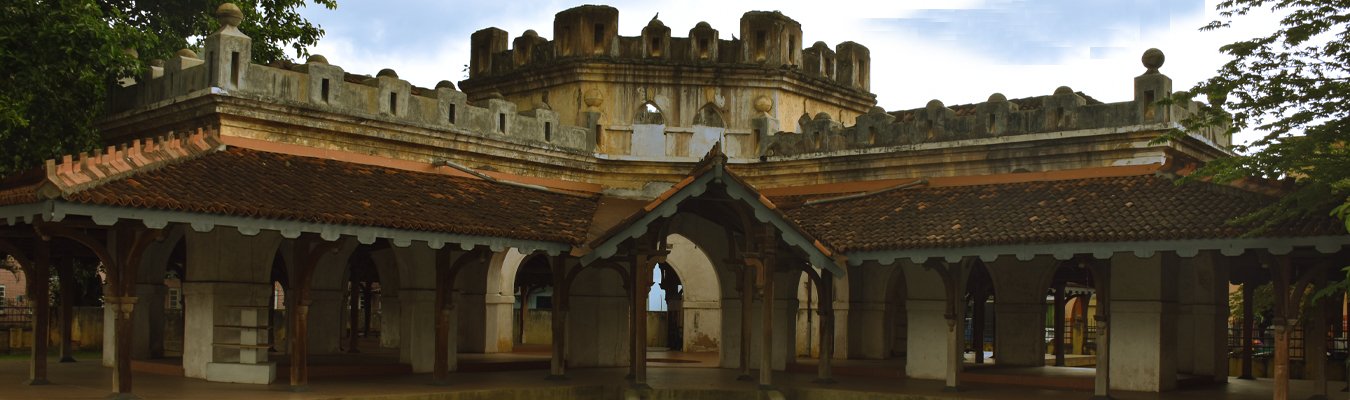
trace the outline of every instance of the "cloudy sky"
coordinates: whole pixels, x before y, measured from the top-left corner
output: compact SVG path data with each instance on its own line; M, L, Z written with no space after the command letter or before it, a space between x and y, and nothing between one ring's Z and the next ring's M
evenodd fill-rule
M873 58L872 87L880 106L890 110L918 108L933 98L950 105L984 101L991 93L1000 92L1011 98L1051 94L1061 84L1111 103L1132 98L1132 78L1144 72L1138 57L1148 48L1157 47L1168 55L1162 71L1173 79L1175 89L1182 90L1211 75L1225 60L1217 50L1220 45L1274 30L1278 19L1271 15L1242 16L1231 29L1201 33L1197 28L1218 17L1212 0L1067 0L757 1L697 0L683 2L623 1L605 2L619 9L619 35L638 36L642 27L657 13L675 36L684 36L698 21L707 21L726 38L739 31L739 16L749 10L779 10L802 24L805 45L820 40L832 46L849 39L869 47ZM554 13L584 3L561 1L344 0L335 11L313 6L301 12L328 32L313 50L351 73L373 74L381 68L392 68L415 85L432 88L439 80L459 81L466 78L470 33L490 25L506 30L513 38L530 28L550 39Z

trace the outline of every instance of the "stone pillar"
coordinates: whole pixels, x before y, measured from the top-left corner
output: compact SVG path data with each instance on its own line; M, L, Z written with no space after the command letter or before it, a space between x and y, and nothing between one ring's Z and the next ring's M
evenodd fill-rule
M133 338L131 358L140 360L163 357L164 323L164 302L167 289L162 282L158 283L137 283L136 288L136 297L138 301L133 323L137 326L140 333Z
M383 287L380 297L381 310L380 333L381 348L399 348L401 341L400 329L401 313L401 301L397 295L391 295L383 294Z
M1176 285L1177 256L1173 253L1159 252L1143 259L1130 253L1117 253L1111 258L1110 293L1111 355L1110 359L1111 389L1156 392L1171 390L1176 387L1176 341L1174 337L1177 316Z
M994 340L995 363L1001 366L1045 366L1046 345L1045 336L1046 309L1045 298L1046 285L1061 262L1049 256L1039 256L1024 262L1011 257L1002 257L986 265L995 286L993 291L996 299L994 311L997 333Z
M1214 252L1203 252L1196 256L1182 261L1190 266L1183 273L1189 273L1191 284L1184 286L1178 284L1178 296L1187 296L1181 307L1182 316L1178 317L1179 322L1184 319L1189 321L1189 330L1177 332L1181 341L1178 346L1190 347L1189 356L1190 374L1211 377L1213 382L1226 382L1228 373L1227 331L1228 311L1228 266L1220 262L1221 256Z
M566 358L568 322L568 311L570 307L570 287L567 277L569 270L565 257L560 255L552 258L550 264L553 293L553 301L551 313L551 350L550 371L547 378L552 380L565 379L566 367L567 363Z
M484 350L485 353L510 353L513 349L513 342L512 337L514 296L497 292L484 294L484 305L485 315L484 322L486 330L484 336L489 339ZM524 315L524 308L521 313Z
M753 379L750 373L750 357L752 346L751 322L755 295L754 272L753 268L744 264L741 269L741 296L740 323L740 349L739 353L740 373L737 379L744 381Z
M275 376L275 365L263 363L244 371L239 371L238 365L211 365L239 363L239 348L220 347L216 343L238 343L241 336L241 330L223 326L239 326L241 315L234 306L268 306L272 295L271 269L281 237L275 232L264 232L254 236L245 236L232 228L221 227L205 233L190 231L186 233L187 263L187 276L183 284L183 294L186 298L185 309L183 365L185 376L215 381L247 382L270 382ZM212 374L213 367L220 373Z
M772 256L764 257L762 275L763 279L761 292L763 297L761 315L761 338L759 370L759 388L763 390L772 389L772 377L774 348L774 304L776 299L774 295L774 276L776 259Z
M309 310L307 323L309 328L307 333L308 343L308 354L313 355L335 354L340 352L342 331L346 328L342 325L343 297L343 292L339 289L322 289L316 288L311 290Z
M238 344L241 337L240 329L223 327L241 325L240 313L234 306L267 306L272 287L265 283L223 282L207 282L189 281L183 283L183 294L190 300L185 303L185 314L183 364L185 376L223 382L270 383L275 377L275 364L260 364L256 367L248 367L249 371L241 371L239 366L240 348L218 346L217 344Z
M414 373L433 372L435 351L434 341L435 331L435 291L431 289L419 289L405 288L400 291L399 299L402 303L400 307L402 325L400 329L402 337L401 361L410 364Z
M940 344L946 343L948 331L945 315L947 308L945 282L938 271L913 263L908 260L899 260L897 265L905 275L906 293L907 297L905 301L908 327L905 374L911 378L940 380L945 379L948 354L946 346Z
M451 306L452 298L449 275L450 265L436 265L435 293L434 297L433 310L435 317L435 328L433 340L434 347L433 370L433 385L449 385L449 358L452 315L454 311Z

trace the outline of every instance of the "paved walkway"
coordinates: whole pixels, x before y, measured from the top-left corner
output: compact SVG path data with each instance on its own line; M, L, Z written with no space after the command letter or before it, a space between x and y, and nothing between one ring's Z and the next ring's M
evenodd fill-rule
M349 400L444 399L478 399L621 398L626 368L572 369L566 381L544 380L545 370L463 373L454 374L451 386L431 386L429 374L388 377L311 379L310 392L292 393L285 384L253 385L214 383L200 380L144 373L135 373L135 393L145 399L340 399ZM844 377L836 385L811 384L812 375L803 373L776 373L775 378L789 399L831 400L932 399L1026 400L1087 399L1089 394L1081 391L1057 391L977 384L970 384L964 392L943 393L940 381ZM100 399L109 394L112 371L93 360L62 364L52 358L50 375L51 385L31 386L21 383L27 376L27 360L0 360L0 399ZM754 383L735 380L737 371L713 368L678 368L650 367L648 381L660 398L754 399ZM1233 379L1229 384L1163 394L1113 393L1116 398L1124 400L1191 400L1204 399L1227 400L1262 400L1271 398L1270 381L1244 381ZM1309 382L1297 381L1291 399L1305 399L1311 394ZM1332 399L1346 399L1346 392L1333 392ZM1332 384L1338 391L1344 384Z

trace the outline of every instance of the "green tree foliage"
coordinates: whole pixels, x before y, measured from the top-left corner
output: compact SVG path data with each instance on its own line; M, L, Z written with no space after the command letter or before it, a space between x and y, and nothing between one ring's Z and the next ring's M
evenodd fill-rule
M165 58L192 43L197 44L219 25L211 14L224 0L185 0L163 1L124 0L16 0L0 2L0 176L38 166L43 160L94 148L100 143L95 127L104 105L108 87L122 77L135 76L150 59ZM306 48L315 44L324 32L300 16L297 9L306 5L309 0L237 0L245 18L240 30L253 38L253 62L266 63L286 59L286 46L294 49L297 57L306 55ZM314 4L335 9L336 0L313 0Z
M1291 192L1276 204L1245 218L1268 226L1302 216L1331 214L1346 222L1346 229L1350 228L1350 142L1350 80L1350 0L1227 0L1216 5L1223 19L1209 23L1202 30L1225 29L1242 16L1269 13L1283 15L1279 29L1267 35L1224 45L1220 50L1232 58L1219 69L1216 76L1196 85L1190 93L1205 96L1209 102L1200 112L1182 123L1189 128L1229 125L1230 133L1243 131L1260 133L1261 137L1249 143L1234 145L1235 157L1218 159L1201 167L1190 179L1212 179L1222 182L1251 177L1297 180Z

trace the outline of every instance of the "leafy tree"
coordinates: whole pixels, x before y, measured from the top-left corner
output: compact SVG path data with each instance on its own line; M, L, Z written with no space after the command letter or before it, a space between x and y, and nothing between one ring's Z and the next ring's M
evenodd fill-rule
M135 76L148 59L165 58L192 42L198 43L219 25L211 14L225 0L186 0L164 1L125 0L15 0L0 2L0 176L39 165L43 160L96 147L100 139L95 127L105 101L108 87L122 77ZM298 58L323 35L323 30L299 16L298 8L306 5L308 0L236 0L245 17L240 29L253 39L253 62L266 63L286 59L286 46L293 47ZM312 0L316 4L335 9L336 0Z
M1262 135L1253 142L1232 146L1238 156L1214 160L1201 167L1190 179L1212 179L1222 182L1251 177L1274 179L1294 178L1298 184L1276 204L1244 218L1248 222L1261 222L1266 227L1303 216L1332 214L1346 223L1346 230L1350 228L1350 163L1350 88L1350 0L1225 0L1216 5L1223 19L1210 22L1202 30L1229 28L1236 17L1257 13L1273 12L1283 14L1279 29L1269 34L1225 45L1219 49L1233 58L1219 69L1216 76L1196 85L1190 93L1206 96L1210 103L1182 123L1189 129L1228 125L1230 132L1254 131ZM1176 98L1171 101L1187 101L1191 99Z

